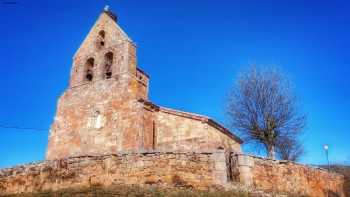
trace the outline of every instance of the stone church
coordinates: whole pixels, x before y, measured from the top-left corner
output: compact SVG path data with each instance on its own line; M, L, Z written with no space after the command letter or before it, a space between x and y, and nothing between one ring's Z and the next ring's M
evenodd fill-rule
M71 70L69 86L59 99L55 118L50 131L49 140L46 158L50 160L82 155L101 155L127 151L134 152L155 150L160 151L188 151L222 149L232 152L242 152L240 147L242 140L220 124L208 117L201 115L180 111L159 106L148 100L149 82L150 76L137 66L136 46L133 42L117 23L117 17L110 10L104 10L73 57L73 64Z
M148 99L149 76L137 66L136 46L118 25L116 16L108 10L104 10L74 56L69 86L59 100L56 115L50 131L48 147L45 161L16 166L0 170L0 196L18 194L48 194L53 191L64 192L86 188L118 186L136 186L146 187L150 185L167 188L192 188L196 190L229 190L236 187L255 191L295 196L325 197L334 196L344 197L344 176L326 170L286 161L273 160L245 154L241 152L242 140L218 123L208 117L158 106Z

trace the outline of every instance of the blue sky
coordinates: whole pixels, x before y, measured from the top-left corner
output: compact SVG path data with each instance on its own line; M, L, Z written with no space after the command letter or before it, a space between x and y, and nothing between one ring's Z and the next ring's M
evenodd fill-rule
M301 162L316 164L325 163L325 157L322 148L323 144L330 144L330 158L332 163L350 162L350 42L350 4L346 1L264 1L202 0L152 1L122 0L116 1L88 0L74 1L62 0L42 1L20 0L0 0L0 54L1 60L0 125L11 125L44 129L44 131L32 131L0 128L0 168L44 159L47 144L48 130L54 118L57 100L67 86L73 55L106 4L119 16L119 24L138 45L138 64L151 76L150 97L153 102L160 105L210 116L222 123L227 123L224 111L226 96L239 72L253 64L261 66L277 66L285 72L293 83L303 111L308 114L308 124L303 137L307 152ZM249 147L244 148L249 151Z

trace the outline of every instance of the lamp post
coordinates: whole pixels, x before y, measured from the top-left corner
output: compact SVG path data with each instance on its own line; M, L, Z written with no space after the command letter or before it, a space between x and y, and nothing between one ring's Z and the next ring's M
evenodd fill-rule
M328 166L328 170L330 173L330 167L329 156L328 152L329 146L328 145L324 145L324 148L326 155Z
M324 147L324 148L326 155L328 166L328 172L330 172L330 165L328 153L329 146L325 144ZM329 196L330 184L328 181L327 188L327 197Z

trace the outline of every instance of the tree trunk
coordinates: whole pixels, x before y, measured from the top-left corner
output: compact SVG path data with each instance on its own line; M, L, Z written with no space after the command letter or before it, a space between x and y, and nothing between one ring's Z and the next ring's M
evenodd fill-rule
M267 150L268 148L267 152L268 150L268 158L271 159L275 159L275 147L272 145L268 145Z

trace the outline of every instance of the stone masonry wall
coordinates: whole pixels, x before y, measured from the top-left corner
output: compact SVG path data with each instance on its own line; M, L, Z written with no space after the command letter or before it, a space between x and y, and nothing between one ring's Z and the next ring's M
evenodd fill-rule
M228 165L224 149L211 152L155 152L125 153L97 156L81 156L58 160L47 161L0 170L0 195L46 191L96 186L127 185L137 185L141 186L154 185L167 188L179 187L192 188L200 190L231 188L229 186L237 181L249 188L254 188L269 193L273 192L303 195L314 197L320 197L333 196L344 197L343 185L344 179L342 175L330 173L323 169L314 168L290 162L272 160L241 154L231 154L231 162L232 166ZM234 179L230 183L230 174L238 174L238 179ZM232 168L234 173L228 171Z
M98 156L84 156L59 160L46 161L39 163L20 166L0 170L0 195L19 193L38 192L42 191L95 186L109 186L113 184L138 185L142 186L155 184L165 187L188 187L203 190L218 187L227 183L226 174L225 156L222 150L217 152L185 153L163 152L133 153Z
M197 150L207 150L224 149L229 152L241 152L240 143L226 135L203 120L199 120L195 118L184 117L180 115L175 111L171 111L170 109L161 109L156 115L156 132L157 150L185 150L190 151Z
M284 192L294 194L316 197L326 197L327 193L331 196L337 196L341 197L345 196L343 186L344 182L344 178L342 175L334 173L328 173L327 170L303 165L288 161L284 161L272 160L249 155L237 154L233 157L237 163L239 174L239 181L247 185L249 185L267 192Z
M143 147L142 141L142 137L145 136L142 132L142 116L139 114L143 106L137 101L139 98L148 99L148 76L139 69L137 69L136 56L136 47L111 16L104 11L99 17L95 24L74 56L70 82L69 86L60 98L58 102L56 115L50 131L49 140L46 159L60 159L68 157L83 155L111 154L121 151L136 151L144 149L149 147ZM111 75L107 78L105 74L107 62L106 55L112 53L112 62L110 66ZM92 76L90 80L86 77L89 69ZM90 59L93 59L91 67L86 66Z
M90 82L86 80L86 63L88 59L93 58L94 60L92 68L93 74L92 82L97 81L105 80L104 72L106 61L105 56L108 52L112 52L112 63L111 68L112 76L119 75L125 73L129 73L136 76L137 72L136 48L135 44L131 40L119 26L116 21L111 18L107 13L103 12L99 17L75 54L73 58L73 64L71 70L70 87L73 87L85 84ZM104 34L102 39L100 33L103 30ZM103 46L99 45L103 38Z
M140 103L135 100L127 98L131 96L127 93L127 89L123 88L124 79L121 77L117 82L113 79L107 81L97 82L84 86L77 87L72 90L67 90L64 95L60 98L55 119L50 132L47 154L47 159L59 159L67 157L83 155L112 154L121 151L135 151L141 149L140 138L141 118L139 114L142 107Z

